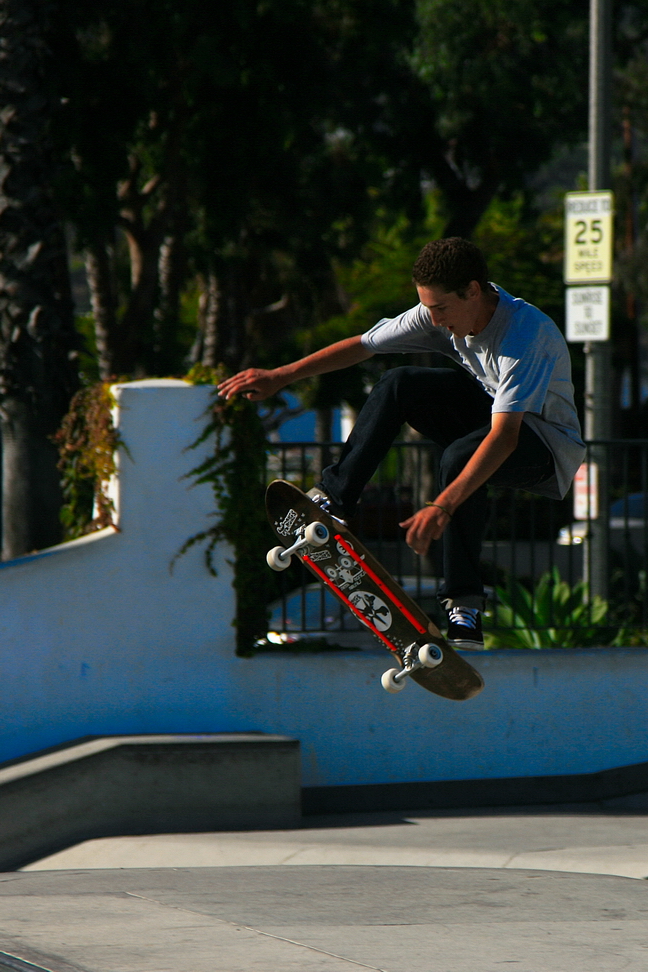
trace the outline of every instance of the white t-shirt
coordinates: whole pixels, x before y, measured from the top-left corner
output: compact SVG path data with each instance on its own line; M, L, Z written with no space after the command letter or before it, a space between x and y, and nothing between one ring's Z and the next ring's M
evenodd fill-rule
M569 352L565 340L554 322L537 308L493 285L499 296L499 302L489 323L479 335L459 339L446 329L433 326L428 308L419 304L395 318L381 320L361 338L363 346L374 353L437 351L451 357L476 378L493 400L492 412L525 412L524 420L547 446L555 459L556 476L532 491L561 499L566 493L585 454L574 398Z

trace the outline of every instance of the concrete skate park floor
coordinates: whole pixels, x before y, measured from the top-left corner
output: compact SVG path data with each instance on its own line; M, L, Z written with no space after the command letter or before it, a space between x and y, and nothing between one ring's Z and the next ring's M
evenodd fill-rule
M301 830L215 834L161 835L90 841L18 871L0 875L0 970L64 972L331 972L363 968L391 972L496 972L508 966L526 972L613 972L648 968L648 798L640 795L595 805L346 815L305 819Z

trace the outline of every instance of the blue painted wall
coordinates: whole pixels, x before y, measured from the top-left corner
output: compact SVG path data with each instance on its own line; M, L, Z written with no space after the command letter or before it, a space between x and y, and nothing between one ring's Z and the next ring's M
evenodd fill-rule
M397 696L387 695L380 686L380 674L391 664L387 653L379 649L372 652L334 656L262 658L235 661L231 676L224 685L224 708L234 715L227 729L253 728L290 734L301 740L304 762L304 786L497 778L587 773L648 760L648 728L645 709L648 696L648 649L511 651L466 654L483 675L487 686L478 697L462 704L435 697L413 683Z

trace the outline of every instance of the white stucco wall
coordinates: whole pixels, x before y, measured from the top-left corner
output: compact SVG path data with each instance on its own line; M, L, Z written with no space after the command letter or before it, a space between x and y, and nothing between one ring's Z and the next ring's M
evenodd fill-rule
M116 387L118 425L130 455L120 454L117 492L120 533L111 530L0 566L0 661L3 689L0 710L0 762L88 735L260 731L286 734L301 741L305 786L488 778L585 773L648 760L648 649L475 653L470 658L485 676L486 688L475 700L456 704L433 696L411 683L398 697L383 693L378 679L391 660L384 650L326 655L235 657L230 550L218 551L219 578L208 575L200 548L193 548L169 571L170 561L186 539L206 526L213 503L209 486L191 487L182 477L209 452L211 442L187 453L200 430L211 389L173 381L146 381ZM259 551L259 571L266 570L265 551Z
M0 659L4 700L0 710L0 761L87 734L190 731L189 726L208 729L215 720L213 693L205 691L204 672L212 670L215 656L228 657L234 653L234 600L226 549L218 552L219 579L209 576L197 546L178 560L171 574L170 562L187 538L205 528L214 502L209 486L192 487L182 477L208 453L211 443L186 451L202 429L211 389L168 379L115 386L117 422L128 452L119 451L119 483L114 486L119 516L119 533L111 529L0 566Z

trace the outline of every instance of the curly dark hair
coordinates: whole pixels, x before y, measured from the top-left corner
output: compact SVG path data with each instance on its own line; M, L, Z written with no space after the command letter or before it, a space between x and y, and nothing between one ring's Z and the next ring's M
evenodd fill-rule
M456 292L460 298L465 298L466 289L472 280L476 280L485 294L490 290L486 260L477 246L465 239L458 237L452 237L429 242L423 248L414 264L412 276L413 282L419 286L441 286L446 293Z

